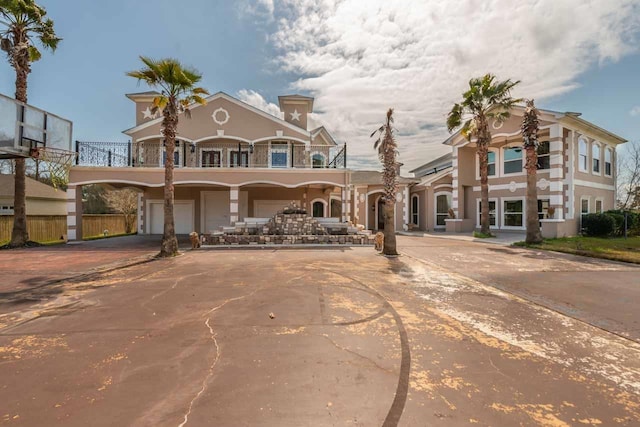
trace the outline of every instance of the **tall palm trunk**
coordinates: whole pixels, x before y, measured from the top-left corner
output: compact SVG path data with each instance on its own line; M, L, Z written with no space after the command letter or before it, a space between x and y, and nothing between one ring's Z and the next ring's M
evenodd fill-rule
M174 160L176 129L178 120L177 113L176 101L171 99L164 111L163 128L163 135L165 139L165 174L164 197L164 224L163 237L161 245L160 257L166 257L175 256L178 252L178 244L175 231L174 208L174 198L175 194L173 181L174 171Z
M20 157L15 159L15 168L14 183L15 187L14 194L14 221L10 246L15 247L25 246L29 240L27 225L26 206L26 159ZM24 55L19 55L14 61L14 67L16 71L15 89L15 99L21 102L27 103L27 78L30 68L27 56L25 59Z
M480 180L481 188L481 234L490 235L490 216L489 197L488 174L488 148L491 138L488 128L488 124L484 116L480 116L478 120L478 131L477 150L479 157Z
M390 201L385 198L384 209L383 207L384 223L384 228L383 232L384 236L384 242L382 254L386 255L398 255L396 245L395 222L395 218L394 211L395 201Z
M521 128L526 156L527 183L526 202L526 244L539 243L543 241L540 229L538 217L537 200L537 157L538 135L539 123L537 115L538 113L533 100L527 100Z

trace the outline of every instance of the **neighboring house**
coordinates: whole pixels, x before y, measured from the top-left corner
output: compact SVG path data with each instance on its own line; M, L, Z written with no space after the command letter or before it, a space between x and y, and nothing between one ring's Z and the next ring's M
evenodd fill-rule
M27 215L40 215L63 216L67 215L67 196L65 192L54 188L30 178L26 177L26 211ZM14 215L14 175L0 175L0 215Z
M538 155L538 212L544 237L557 237L577 234L581 227L581 219L584 214L601 212L615 208L616 178L616 147L626 140L579 117L580 113L540 110L540 127ZM412 171L421 182L411 188L412 201L417 196L417 213L413 208L409 214L421 230L445 229L449 231L469 232L480 227L480 188L479 165L475 142L469 142L458 131L443 143L451 147L451 153ZM489 197L491 229L524 231L526 223L526 183L525 156L520 129L524 107L515 107L510 118L502 124L495 122L490 123L492 136L489 152ZM549 206L555 209L553 217L548 213ZM447 214L451 208L454 218Z
M207 105L191 107L191 119L181 115L178 128L178 144L173 154L176 166L174 174L175 196L174 214L177 234L186 234L192 231L206 233L253 218L268 218L294 201L316 217L334 217L363 224L368 221L368 228L377 229L378 225L374 219L377 205L370 206L381 192L380 172L353 172L347 168L347 145L339 145L325 127L307 130L307 117L313 110L313 98L297 95L279 96L279 104L284 120L274 116L219 91L207 99ZM117 188L132 187L140 190L138 232L142 234L161 234L163 230L163 198L165 150L161 133L161 116L151 112L151 103L157 92L144 92L126 95L135 103L135 126L123 132L131 138L131 143L76 142L78 165L71 168L67 195L69 203L68 236L70 240L82 238L80 230L82 217L81 187L88 184L104 184ZM397 205L397 229L404 229L409 219L408 184L402 180Z

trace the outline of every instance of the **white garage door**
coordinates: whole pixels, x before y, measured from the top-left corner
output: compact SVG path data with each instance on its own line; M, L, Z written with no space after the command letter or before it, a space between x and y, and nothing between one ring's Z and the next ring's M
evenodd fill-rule
M204 229L200 231L207 233L218 230L220 226L230 226L230 199L229 191L209 191L204 193Z
M282 210L288 206L293 200L254 200L254 216L260 218L270 218L274 216L277 212ZM298 200L294 202L299 206L302 206Z
M174 201L174 217L176 234L188 234L194 230L194 225L193 220L194 216L193 211L193 203L190 201ZM163 234L164 228L164 209L163 202L150 202L150 234Z

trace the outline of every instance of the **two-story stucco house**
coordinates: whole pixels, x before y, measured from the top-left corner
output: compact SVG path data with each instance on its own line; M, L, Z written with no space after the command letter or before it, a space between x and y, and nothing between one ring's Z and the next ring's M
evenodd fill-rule
M375 219L377 204L370 208L368 202L374 203L382 193L379 172L350 171L347 167L347 149L345 144L338 144L324 126L308 130L308 116L313 110L314 98L297 95L279 96L279 105L284 119L269 114L220 91L207 98L207 104L191 107L191 117L180 116L176 149L174 153L175 221L177 234L186 234L193 231L208 233L243 221L247 218L269 218L293 202L315 217L334 217L343 222L352 221L376 230L380 223ZM165 150L161 133L161 116L152 114L151 105L156 92L144 92L125 95L135 103L135 126L123 132L132 139L127 143L76 142L79 163L70 170L68 192L68 235L70 240L81 239L82 201L82 185L103 184L116 188L130 187L140 190L138 232L142 234L161 234L163 230L163 198ZM396 228L402 230L408 222L408 200L410 180L401 180L396 210Z
M557 237L577 234L581 227L581 218L584 214L604 211L615 208L616 180L616 147L626 140L581 118L579 113L540 110L540 127L538 155L538 213L544 237ZM457 131L443 143L451 148L451 152L412 171L420 182L411 188L411 219L418 228L425 230L443 230L461 232L469 232L480 227L480 187L479 164L474 141L469 141ZM526 222L526 171L520 126L524 109L516 106L505 123L491 122L492 139L489 150L489 193L490 221L492 229L524 231ZM550 207L555 211L552 216L549 212Z

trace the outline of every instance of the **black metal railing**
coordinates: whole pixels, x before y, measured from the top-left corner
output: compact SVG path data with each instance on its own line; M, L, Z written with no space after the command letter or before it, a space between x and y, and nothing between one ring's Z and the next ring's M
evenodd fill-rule
M141 142L109 142L75 141L77 156L75 165L84 166L107 167L162 167L164 163L163 143L159 140L152 140ZM234 167L233 158L236 161L246 155L250 158L248 164L244 161L246 167L256 167L263 168L272 167L269 161L269 151L268 146L238 146L238 151L233 151L234 146L210 146L206 144L196 146L190 143L179 142L176 148L175 155L176 167L211 167L210 163L204 166L200 151L212 150L220 153L217 162L217 167ZM292 145L288 157L290 168L347 168L347 147L345 143L342 147ZM328 159L335 153L329 161L325 160L316 165L314 157L319 155L321 159ZM237 156L232 156L241 153Z
M84 166L113 167L124 167L131 166L131 142L100 142L76 141L76 149L77 155L75 164Z
M343 147L334 157L329 163L329 168L346 168L347 166L347 147L346 142Z

